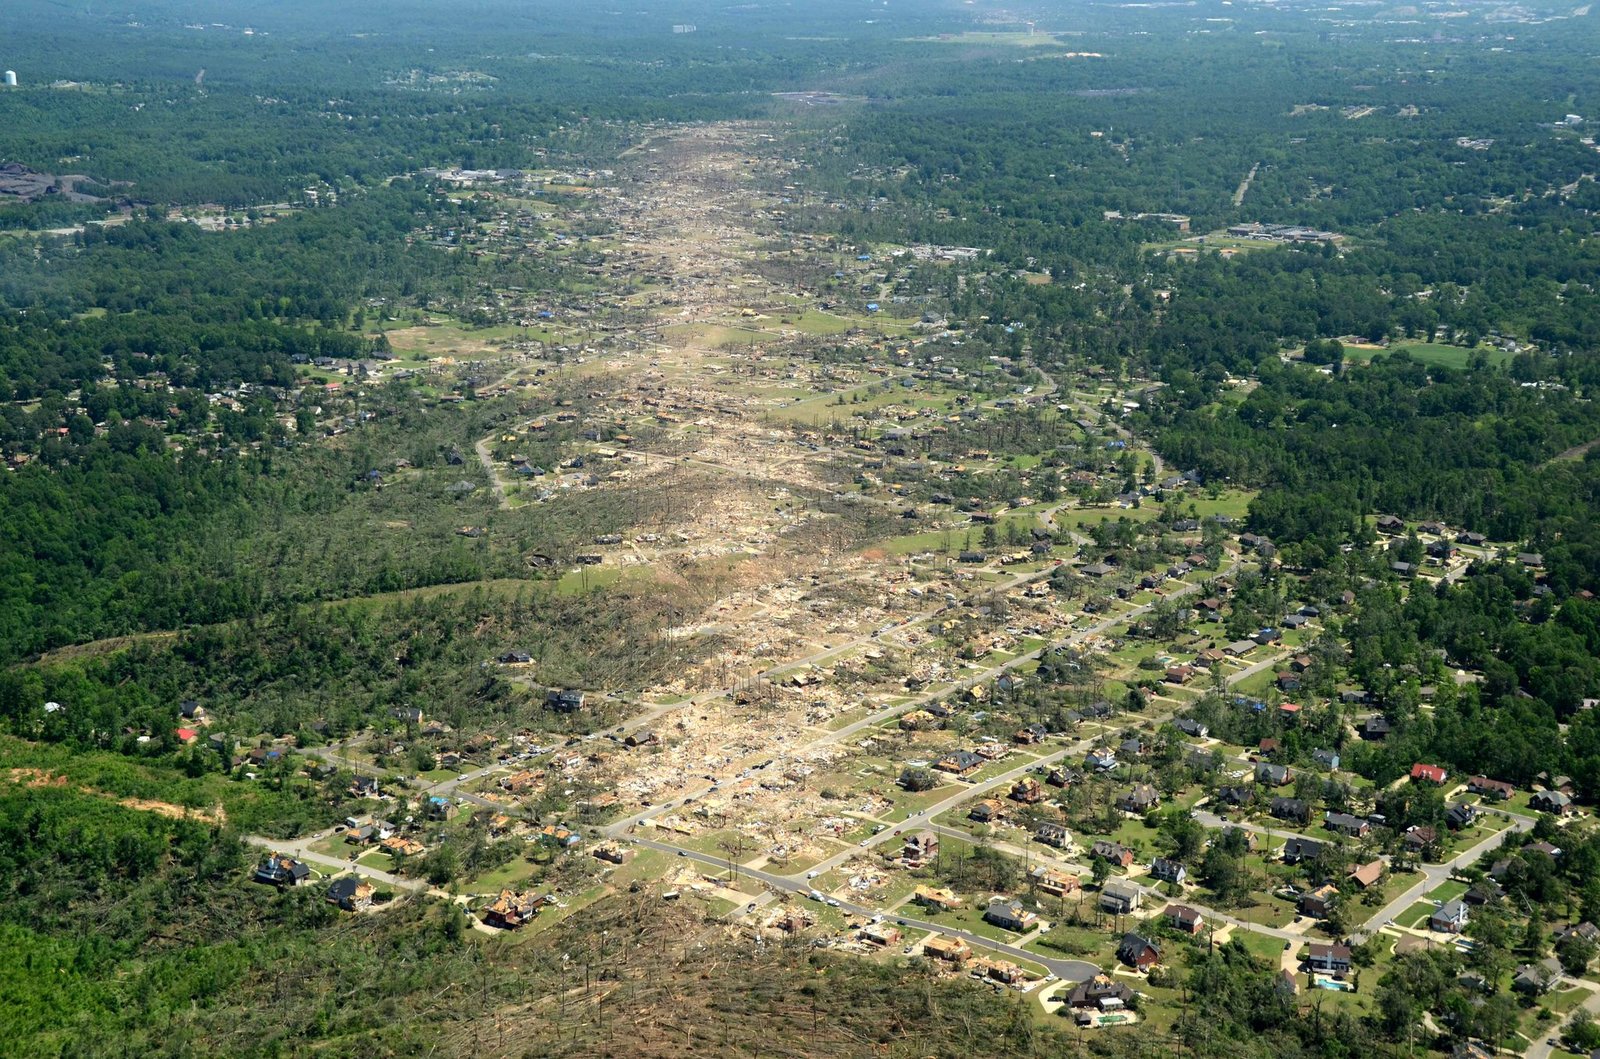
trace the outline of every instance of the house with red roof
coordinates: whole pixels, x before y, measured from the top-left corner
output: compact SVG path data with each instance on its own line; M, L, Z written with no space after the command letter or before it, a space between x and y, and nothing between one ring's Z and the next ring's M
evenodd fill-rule
M1414 764L1410 773L1410 777L1413 781L1425 780L1438 784L1442 784L1446 781L1447 771L1441 767L1418 762Z

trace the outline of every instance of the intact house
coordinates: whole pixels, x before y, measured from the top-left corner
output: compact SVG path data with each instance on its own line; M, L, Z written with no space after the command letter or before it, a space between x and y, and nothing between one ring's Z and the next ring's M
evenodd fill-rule
M1468 782L1468 788L1469 792L1478 794L1488 799L1500 801L1510 800L1515 793L1515 788L1511 783L1492 779L1482 776L1474 776Z
M1306 963L1309 970L1331 974L1342 974L1349 973L1351 969L1351 950L1348 946L1337 943L1329 944L1311 943Z
M1367 820L1347 813L1337 812L1329 812L1325 814L1324 826L1330 831L1350 837L1363 838L1369 833L1371 826Z
M1537 811L1551 813L1557 815L1566 815L1572 811L1572 799L1566 794L1560 791L1541 791L1532 795L1529 801L1529 807Z
M1341 763L1341 756L1336 752L1329 749L1318 749L1313 751L1312 757L1317 764L1331 771L1337 771Z
M1206 738L1210 732L1208 726L1196 720L1186 718L1175 721L1174 726L1179 732L1194 738Z
M1480 812L1476 806L1469 803L1460 803L1451 807L1446 814L1446 825L1451 830L1462 830L1472 826L1477 819Z
M1360 889L1365 890L1376 884L1381 879L1385 865L1382 860L1375 860L1366 864L1351 868L1347 876L1348 880Z
M1407 828L1402 835L1402 841L1407 851L1413 853L1421 854L1437 846L1438 836L1435 827L1422 825L1414 825Z
M1156 857L1152 863L1150 871L1151 876L1159 881L1181 884L1185 882L1187 875L1185 866L1175 859L1163 857Z
M1161 962L1160 950L1156 942L1136 932L1128 932L1123 937L1117 949L1117 957L1120 962L1137 970L1145 970Z
M1431 930L1455 934L1462 933L1468 921L1468 905L1462 899L1454 899L1443 904L1430 915L1429 925Z
M573 689L550 690L546 697L546 707L556 712L571 713L581 710L584 704L585 698L584 691Z
M1554 958L1548 958L1537 963L1523 965L1517 968L1512 981L1512 989L1518 992L1535 996L1545 993L1561 978L1561 969L1559 964Z
M1124 914L1139 909L1140 891L1137 885L1125 878L1111 878L1106 880L1102 887L1099 899L1099 907L1106 912Z
M1425 781L1443 785L1447 778L1446 770L1438 766L1418 762L1413 765L1409 777L1414 781Z
M1250 786L1234 785L1221 788L1218 792L1218 798L1224 805L1236 808L1250 806L1254 801L1254 788Z
M1274 797L1269 804L1269 812L1273 817L1287 821L1303 824L1309 821L1310 810L1308 804L1302 799L1283 797Z
M1362 739L1370 741L1380 741L1386 739L1392 731L1392 725L1387 718L1381 715L1374 715L1365 721L1360 732Z
M1149 784L1139 784L1118 796L1117 805L1123 811L1142 815L1157 807L1160 802L1160 795L1156 788Z
M990 900L984 914L984 920L1003 929L1021 933L1031 930L1040 920L1036 912L1026 909L1018 900L1001 896L993 896Z
M1204 928L1204 917L1200 912L1186 905L1175 904L1168 906L1164 913L1165 921L1171 926L1185 933L1193 935L1199 933Z
M1072 843L1071 835L1067 827L1063 824L1051 821L1041 821L1035 827L1035 837L1038 841L1056 848L1068 848Z
M1085 759L1085 767L1100 771L1109 771L1117 768L1117 760L1115 752L1107 747L1090 750Z
M1091 857L1104 860L1118 867L1125 868L1132 864L1134 857L1133 851L1113 841L1102 839L1096 841L1091 848Z
M1283 863L1293 865L1316 859L1323 851L1323 845L1313 840L1295 836L1288 839L1285 844L1282 856Z
M1285 766L1266 762L1262 762L1257 765L1255 772L1257 782L1263 784L1271 786L1283 786L1289 783L1291 779L1291 770Z

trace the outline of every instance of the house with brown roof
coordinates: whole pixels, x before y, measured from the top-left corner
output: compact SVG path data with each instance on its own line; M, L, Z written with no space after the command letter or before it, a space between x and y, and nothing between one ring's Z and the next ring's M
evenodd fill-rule
M1311 970L1330 974L1344 974L1350 972L1352 953L1348 946L1338 943L1329 944L1319 943L1311 943L1306 963Z
M1134 861L1134 854L1132 850L1113 841L1102 839L1095 842L1091 848L1091 857L1105 860L1118 867L1126 868Z
M1166 921L1169 925L1179 930L1192 935L1197 934L1204 928L1204 917L1200 912L1186 905L1174 904L1167 907L1163 914Z
M1376 884L1382 877L1384 866L1382 860L1375 860L1367 864L1351 868L1347 876L1350 881L1361 889L1365 890Z
M1437 844L1438 837L1436 829L1430 826L1420 825L1413 825L1405 830L1402 836L1402 841L1407 851L1415 853L1423 853Z
M1505 801L1513 797L1515 793L1515 788L1511 783L1492 779L1482 776L1475 776L1468 780L1468 791L1494 800Z
M1160 805L1160 792L1151 784L1141 783L1120 794L1117 800L1117 807L1126 812L1144 815Z

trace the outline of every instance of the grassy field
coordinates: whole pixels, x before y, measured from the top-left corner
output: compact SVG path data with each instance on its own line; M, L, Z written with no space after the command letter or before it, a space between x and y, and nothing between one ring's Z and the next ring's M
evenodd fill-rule
M1377 347L1352 345L1346 347L1345 358L1349 363L1368 364L1375 356L1406 352L1415 360L1423 364L1456 368L1465 368L1474 353L1482 352L1493 366L1505 366L1511 362L1513 355L1493 347L1481 345L1474 350L1451 344L1408 341L1395 343L1386 349Z
M897 386L874 393L861 393L881 384L876 381L836 393L822 394L792 403L768 413L772 419L815 426L836 420L846 420L853 416L892 406L950 409L953 404L948 397L931 395ZM848 396L843 403L838 403L840 395L861 394L859 401Z

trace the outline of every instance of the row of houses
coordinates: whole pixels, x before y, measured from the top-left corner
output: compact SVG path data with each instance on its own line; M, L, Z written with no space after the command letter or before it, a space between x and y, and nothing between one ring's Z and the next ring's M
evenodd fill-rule
M252 876L254 881L284 889L296 887L309 881L313 871L306 863L272 852L259 863ZM325 892L325 900L347 911L362 911L372 905L376 891L373 885L356 875L343 875L333 880Z

